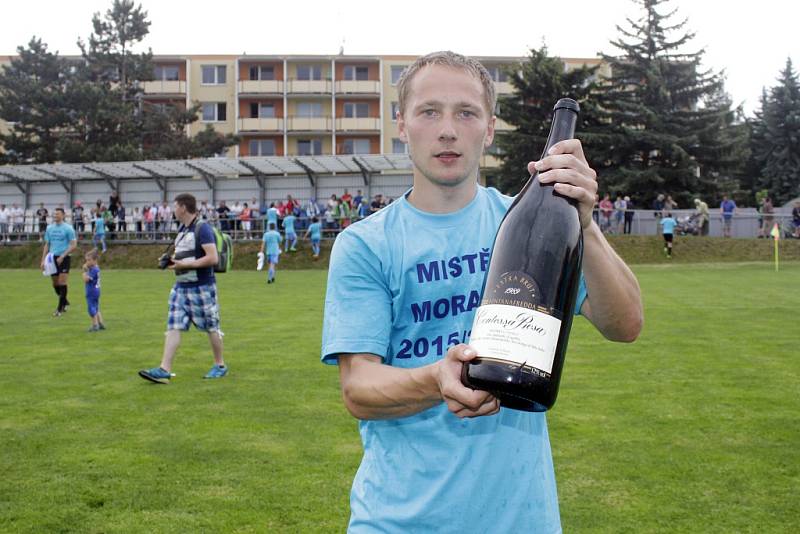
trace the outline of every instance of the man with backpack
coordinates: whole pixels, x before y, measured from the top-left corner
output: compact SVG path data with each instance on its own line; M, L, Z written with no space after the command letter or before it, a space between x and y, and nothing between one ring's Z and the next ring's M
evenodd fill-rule
M214 271L219 259L216 234L211 225L200 220L195 196L184 192L174 199L174 214L180 225L174 244L174 252L172 256L163 255L159 267L173 269L177 278L170 294L166 337L160 366L139 371L140 377L156 383L167 384L172 376L172 365L175 353L180 343L182 331L187 331L192 323L199 330L207 332L214 358L214 365L204 378L212 379L225 377L228 370L223 359L223 347Z

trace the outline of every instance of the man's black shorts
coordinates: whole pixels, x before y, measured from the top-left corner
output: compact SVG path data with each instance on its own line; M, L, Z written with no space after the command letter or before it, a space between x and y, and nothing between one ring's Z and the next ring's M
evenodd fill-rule
M67 256L63 258L61 263L56 262L57 272L54 276L64 273L69 273L70 269L71 260L71 256Z
M663 235L665 242L673 242L673 234L663 234Z

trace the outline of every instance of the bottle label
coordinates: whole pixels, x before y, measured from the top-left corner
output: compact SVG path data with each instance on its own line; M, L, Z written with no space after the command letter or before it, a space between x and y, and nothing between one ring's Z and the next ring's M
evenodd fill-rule
M535 368L548 374L551 373L560 329L561 321L553 316L525 307L500 304L484 304L477 309L469 343L477 352L479 357L489 359L501 360Z

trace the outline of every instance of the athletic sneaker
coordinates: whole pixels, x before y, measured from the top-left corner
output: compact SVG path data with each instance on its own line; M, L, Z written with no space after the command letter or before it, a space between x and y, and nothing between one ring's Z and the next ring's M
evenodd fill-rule
M99 327L98 327L94 325L87 330L87 332L95 332L99 331Z
M98 330L106 330L106 328L104 324L103 323L99 323L98 328Z
M168 384L171 377L170 373L160 367L155 368L140 370L138 373L141 378L157 383L164 384Z
M62 314L62 310L58 309L54 312L53 313L53 317L60 317Z
M210 370L204 377L206 379L212 379L221 378L226 375L228 370L226 366L222 366L215 364Z

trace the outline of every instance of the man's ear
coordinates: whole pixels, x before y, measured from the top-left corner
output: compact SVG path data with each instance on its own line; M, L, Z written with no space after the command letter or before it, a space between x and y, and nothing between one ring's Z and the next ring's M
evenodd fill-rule
M487 133L486 138L484 143L486 148L492 145L494 139L496 118L493 114L489 120L487 128Z

